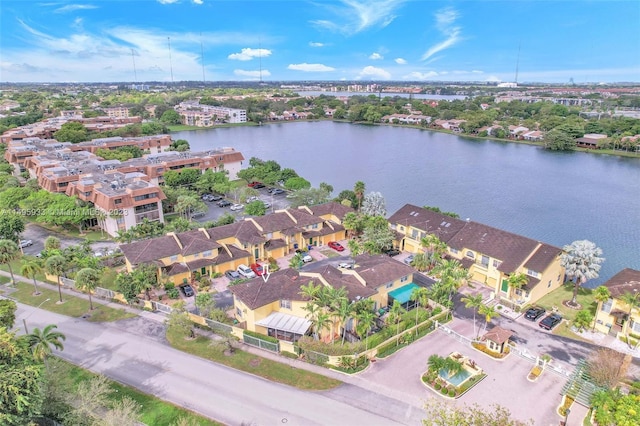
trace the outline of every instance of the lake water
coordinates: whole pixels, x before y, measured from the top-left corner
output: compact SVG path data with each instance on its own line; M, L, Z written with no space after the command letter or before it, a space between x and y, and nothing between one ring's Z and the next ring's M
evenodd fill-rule
M589 239L603 249L605 260L599 278L588 283L590 287L603 282L622 269L628 267L640 270L640 159L633 159L576 152L568 153L551 152L534 146L467 138L425 130L387 126L372 126L324 121L268 124L258 127L239 127L177 132L172 134L173 139L187 139L194 151L229 146L241 151L247 160L251 157L277 161L284 167L291 167L316 186L322 181L333 185L336 196L342 189L352 189L355 182L361 179L366 185L366 192L377 191L384 195L389 215L405 204L436 206L466 218L561 247L579 239Z

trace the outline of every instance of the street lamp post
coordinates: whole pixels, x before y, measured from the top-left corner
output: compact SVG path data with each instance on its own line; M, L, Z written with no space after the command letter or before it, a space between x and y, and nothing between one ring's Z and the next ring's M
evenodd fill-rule
M25 332L25 334L29 334L26 321L26 318L28 318L31 314L23 319L23 323ZM37 309L41 307L44 303L50 300L50 298L47 298L47 299L40 303L36 308Z
M570 413L570 409L568 407L565 411L565 416L564 425L567 426L568 422L568 417Z

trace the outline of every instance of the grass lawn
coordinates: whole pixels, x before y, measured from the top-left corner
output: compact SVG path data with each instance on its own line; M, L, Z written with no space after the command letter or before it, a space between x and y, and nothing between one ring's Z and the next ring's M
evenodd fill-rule
M574 285L570 284L566 284L561 287L542 297L536 304L546 309L551 312L554 306L558 308L558 310L564 319L573 320L578 310L571 309L564 306L562 302L572 299ZM597 304L594 300L592 294L592 290L583 287L579 289L577 299L578 303L582 306L582 309L588 309L592 315L595 315Z
M89 312L89 304L88 300L68 295L63 293L63 299L64 303L60 304L55 303L59 300L59 292L39 287L41 294L37 296L32 295L34 288L32 284L18 282L16 285L17 291L11 293L11 297L22 303L33 306L39 306L43 309L53 312L73 317L80 317ZM109 322L136 316L121 309L116 309L99 304L94 302L94 309L88 319L91 322Z
M141 409L139 420L145 424L150 425L169 425L174 424L180 420L184 420L185 424L203 426L219 426L221 424L169 403L151 395L144 393L133 388L113 381L109 381L112 392L108 397L113 402L121 400L125 395L138 403ZM76 385L83 381L89 380L97 375L93 373L69 363L72 382Z
M210 339L200 336L192 340L187 340L176 331L169 329L166 336L170 344L175 348L212 361L274 381L306 390L325 390L335 388L343 382L304 370L294 368L288 365L257 356L237 349L234 354L229 356L225 355L219 347L212 347Z
M57 226L39 222L38 221L37 225L43 228L66 236L80 238L91 241L103 241L112 239L110 236L102 231L98 230L86 230L80 234L79 228L75 226Z
M333 258L338 257L341 255L336 252L332 250L319 250L320 253L324 255L328 258Z
M118 274L118 269L114 268L104 268L100 279L99 286L100 287L116 291L117 290L117 286L115 281Z
M592 343L592 342L588 340L573 332L570 327L566 322L563 322L553 329L553 334L585 342Z

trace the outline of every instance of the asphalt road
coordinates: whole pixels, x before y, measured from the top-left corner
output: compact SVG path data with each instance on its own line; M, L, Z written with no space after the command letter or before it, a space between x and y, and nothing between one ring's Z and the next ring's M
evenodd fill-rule
M210 202L204 201L208 208L208 211L203 216L191 219L198 222L215 221L223 215L226 214L230 214L236 218L236 220L241 220L246 216L243 210L235 211L231 211L229 207L219 207L216 202ZM272 195L267 192L267 188L258 189L259 193L258 198L263 201L272 205L267 211L269 213L279 210L288 208L290 205L289 201L286 197L286 194ZM232 198L227 200L233 202Z
M32 223L28 223L25 228L25 231L21 234L21 239L29 240L33 241L33 245L23 248L24 254L33 255L39 254L44 248L44 241L49 236L56 236L60 241L61 247L64 248L82 243L84 239L71 237L56 233ZM108 241L101 241L102 242L95 242L91 245L94 252L105 249L113 249L117 247L117 243ZM109 237L105 233L105 240Z
M30 329L55 323L66 336L64 351L59 353L61 357L81 366L229 425L346 425L419 425L422 413L420 409L357 386L343 385L332 391L305 391L268 381L173 349L165 343L158 324L144 319L126 320L114 323L95 324L20 304L15 324L21 325L23 318Z

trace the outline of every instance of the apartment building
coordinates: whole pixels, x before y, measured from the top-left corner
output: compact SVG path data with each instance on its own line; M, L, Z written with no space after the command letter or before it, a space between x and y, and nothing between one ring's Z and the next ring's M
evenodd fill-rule
M246 110L217 106L205 105L201 105L198 100L184 101L174 107L174 108L182 117L183 124L188 125L202 127L209 127L219 123L243 123L247 121Z
M564 284L564 270L560 262L561 249L554 246L469 220L465 221L435 212L415 205L407 204L393 214L389 219L390 226L396 233L397 239L396 243L400 249L416 253L423 252L422 239L429 235L434 235L447 245L447 256L458 261L469 270L473 281L492 288L496 297L520 306L535 302L543 296ZM511 289L508 284L509 275L522 273L527 276L528 282L524 288L519 290Z

